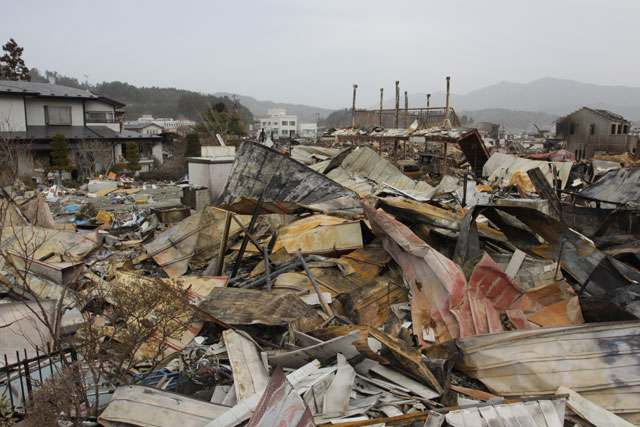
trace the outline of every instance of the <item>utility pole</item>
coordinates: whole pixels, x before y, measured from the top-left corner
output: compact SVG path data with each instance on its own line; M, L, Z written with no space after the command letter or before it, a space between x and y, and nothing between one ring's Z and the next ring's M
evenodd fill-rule
M427 99L427 114L426 123L428 126L429 122L429 114L430 100L431 94L428 94L426 95Z
M358 85L354 83L353 88L353 95L352 114L352 127L355 127L355 119L356 99L356 93Z
M319 112L317 112L315 113L316 119L316 144L318 143L319 139L318 133L319 129Z

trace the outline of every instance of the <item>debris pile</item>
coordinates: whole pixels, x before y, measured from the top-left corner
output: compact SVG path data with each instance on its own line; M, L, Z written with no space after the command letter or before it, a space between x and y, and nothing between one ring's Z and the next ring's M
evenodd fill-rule
M476 134L435 128L413 131L460 146L457 165L467 165L467 173L452 172L433 185L409 178L369 147L330 148L294 146L290 156L249 141L239 147L224 189L214 204L196 212L170 202L146 207L138 199L141 189L104 185L86 190L96 197L50 190L46 194L3 195L2 294L7 303L0 305L2 386L17 412L29 413L29 396L22 391L34 366L25 349L38 354L53 345L61 355L69 345L78 355L74 362L49 357L51 373L68 365L94 375L79 375L76 382L89 392L66 417L105 425L175 426L370 425L460 426L481 425L562 426L569 422L581 425L640 425L640 332L638 167L619 164L591 180L563 155L527 159L500 152L488 156Z

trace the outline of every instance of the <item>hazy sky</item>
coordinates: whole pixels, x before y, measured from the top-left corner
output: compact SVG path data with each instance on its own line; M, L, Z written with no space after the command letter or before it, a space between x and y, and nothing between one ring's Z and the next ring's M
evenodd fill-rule
M464 93L505 80L524 83L544 77L567 78L589 83L640 86L639 1L548 0L382 1L373 0L179 1L59 1L1 0L0 43L12 37L23 47L26 66L52 70L84 80L86 74L91 83L116 80L147 86L170 86L209 93L221 91L249 95L259 99L335 108L351 105L352 84L358 83L358 106L376 104L381 86L390 98L395 80L400 80L401 90L416 94L444 90L445 76L451 74L453 92Z

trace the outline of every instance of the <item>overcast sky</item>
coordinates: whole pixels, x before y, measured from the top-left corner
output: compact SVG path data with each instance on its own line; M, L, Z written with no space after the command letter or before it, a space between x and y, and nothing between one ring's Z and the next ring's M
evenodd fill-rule
M352 84L358 83L358 106L376 104L381 86L390 97L396 79L403 89L415 94L444 90L445 76L451 74L453 92L464 93L503 81L526 83L544 77L567 78L589 83L640 86L639 1L550 0L440 1L361 0L191 1L53 1L1 1L0 43L12 37L24 48L26 66L52 70L92 82L120 80L139 86L168 86L209 93L222 91L252 96L259 99L335 108L351 105Z

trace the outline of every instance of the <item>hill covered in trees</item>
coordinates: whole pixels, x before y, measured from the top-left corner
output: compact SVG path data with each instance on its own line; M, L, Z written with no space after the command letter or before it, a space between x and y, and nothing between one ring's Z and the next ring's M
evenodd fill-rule
M230 112L236 111L241 114L243 123L250 123L254 120L251 111L240 103L226 96L221 97L210 95L206 95L191 91L173 88L147 87L139 87L126 83L117 81L100 83L93 85L81 82L76 78L62 75L48 70L41 74L37 69L31 69L32 82L48 82L71 87L89 90L97 94L116 100L125 104L125 120L134 120L144 114L149 114L155 117L168 117L177 118L182 116L196 121L200 121L200 113L206 109L208 105L214 105L222 101Z

